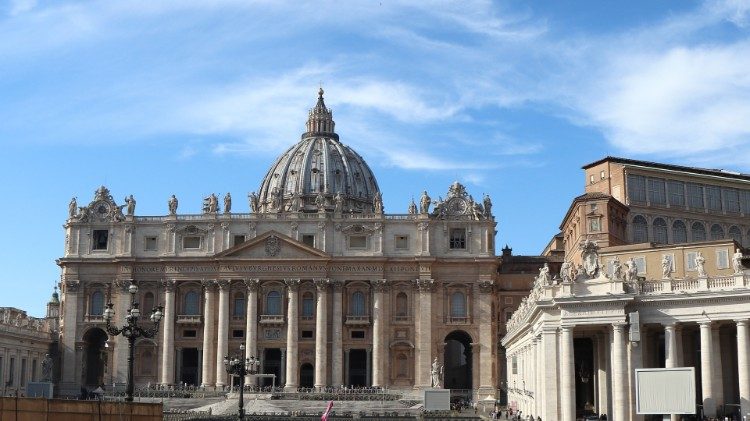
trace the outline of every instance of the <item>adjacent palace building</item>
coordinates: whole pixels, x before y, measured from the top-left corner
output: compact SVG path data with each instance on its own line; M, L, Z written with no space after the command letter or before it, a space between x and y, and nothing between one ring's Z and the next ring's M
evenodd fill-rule
M616 421L638 419L634 405L634 368L693 366L697 368L696 404L708 415L750 412L750 367L749 358L750 272L744 268L742 247L750 245L750 176L716 170L708 170L608 157L585 166L585 194L573 199L559 229L540 256L514 256L508 246L495 255L495 224L490 197L475 198L457 181L437 201L424 192L400 214L385 214L376 177L362 157L340 141L321 91L300 141L283 153L269 169L258 190L248 196L249 213L235 213L231 196L205 198L201 215L179 214L177 197L171 196L164 216L137 216L132 195L119 206L105 187L100 187L89 204L69 203L64 256L57 261L62 271L59 337L59 393L75 394L83 387L118 384L126 381L127 343L106 333L102 311L112 301L119 325L130 306L129 284L139 285L137 298L144 313L160 303L165 309L158 337L136 343L135 384L221 388L231 384L221 360L243 345L261 361L261 375L252 381L291 389L347 386L371 386L412 391L430 387L433 360L444 366L443 385L449 389L474 390L474 399L507 398L509 406L544 420L572 421L583 414L605 414Z

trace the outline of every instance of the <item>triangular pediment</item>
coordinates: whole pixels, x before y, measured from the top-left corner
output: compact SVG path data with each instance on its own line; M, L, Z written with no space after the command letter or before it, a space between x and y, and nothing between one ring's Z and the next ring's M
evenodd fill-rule
M215 258L240 259L322 259L327 259L331 257L328 254L300 242L292 238L272 230L258 236L245 242L232 247L217 254Z

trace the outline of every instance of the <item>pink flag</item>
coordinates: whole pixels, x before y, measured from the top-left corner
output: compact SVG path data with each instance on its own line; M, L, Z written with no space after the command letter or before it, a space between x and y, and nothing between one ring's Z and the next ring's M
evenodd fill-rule
M326 409L322 415L321 417L321 421L328 421L328 418L330 413L333 406L333 401L329 401Z

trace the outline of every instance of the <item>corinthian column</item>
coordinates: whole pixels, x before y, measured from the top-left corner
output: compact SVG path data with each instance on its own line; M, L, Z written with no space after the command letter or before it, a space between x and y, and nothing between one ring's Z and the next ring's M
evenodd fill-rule
M342 307L342 290L344 282L340 280L332 280L331 285L333 286L332 325L332 345L331 349L332 375L331 383L333 387L340 387L343 383L343 359L342 336L343 310Z
M219 291L218 334L216 361L216 387L224 387L227 383L227 373L223 364L223 358L227 355L228 347L229 308L229 292L230 280L218 280Z
M713 387L713 379L714 375L713 364L713 350L711 322L699 322L700 338L701 366L701 378L703 402L704 415L710 417L716 417L716 405Z
M259 280L257 279L249 279L244 281L247 288L246 317L246 336L245 340L246 356L252 356L259 357L257 350L257 299ZM245 383L253 385L250 380L251 375L248 375Z
M298 385L298 291L300 279L285 279L288 289L287 336L286 352L287 356L286 363L286 380L285 391L297 391Z
M387 287L387 279L379 279L372 282L374 291L373 304L373 346L372 369L372 386L377 387L382 387L386 385L383 367L384 359L384 340L383 327L385 315L384 308L384 293Z
M326 379L327 369L327 288L330 283L328 279L316 279L315 283L317 291L316 324L315 362L315 372L314 385L316 389L321 390L327 385Z
M161 384L166 386L174 383L174 329L175 307L175 281L170 279L162 282L165 293L165 301L164 314L162 324L163 328L162 356L161 367Z
M493 377L493 362L492 347L494 343L492 336L492 294L494 287L494 280L485 280L479 281L479 291L476 309L479 333L479 385L480 393L494 396Z
M430 374L431 370L432 344L431 318L432 294L434 287L434 279L418 279L415 281L419 291L418 302L418 316L416 326L416 365L415 388L420 388L422 389L431 387L431 378Z
M213 304L215 295L215 288L216 282L212 280L203 282L204 288L204 321L203 338L202 361L202 379L201 383L202 387L209 387L213 385L213 361L212 356L214 355L215 331L214 308Z

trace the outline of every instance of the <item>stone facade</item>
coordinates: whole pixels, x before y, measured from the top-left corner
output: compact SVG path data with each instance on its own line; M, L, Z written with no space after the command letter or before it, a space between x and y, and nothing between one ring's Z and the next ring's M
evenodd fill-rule
M504 298L496 289L498 260L495 254L495 222L488 196L477 203L459 182L452 184L444 196L433 201L426 192L402 214L384 214L381 192L362 158L338 141L330 111L324 105L321 93L301 141L272 165L257 194L249 194L249 213L236 213L228 195L221 210L216 195L206 197L202 215L179 214L177 197L169 198L165 216L136 216L133 196L119 206L105 187L98 188L91 202L83 207L71 200L64 256L58 260L62 273L61 356L63 393L77 392L80 388L126 381L126 344L121 337L109 338L104 332L103 303L112 301L118 326L131 303L126 288L131 281L139 284L138 301L145 312L158 303L165 306L158 339L139 341L136 346L136 384L190 384L207 387L223 387L231 383L222 364L223 355L236 353L241 343L260 360L262 373L276 375L275 383L289 389L350 385L414 389L430 387L430 364L436 356L445 366L448 387L479 390L481 396L494 396L498 383L498 309ZM528 275L519 288L528 292Z

